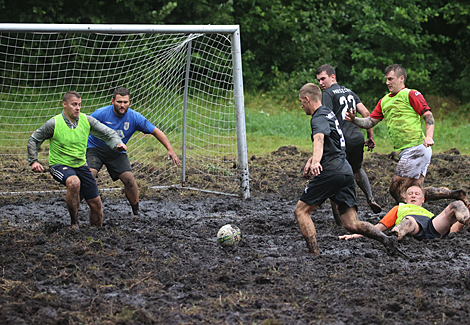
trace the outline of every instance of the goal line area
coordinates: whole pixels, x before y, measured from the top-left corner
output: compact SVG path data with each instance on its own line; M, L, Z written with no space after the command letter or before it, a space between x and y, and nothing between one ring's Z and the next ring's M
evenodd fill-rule
M178 187L250 197L239 26L235 25L84 25L62 24L0 24L0 168L2 189L0 195L22 193L46 193L65 189L47 173L34 173L27 163L27 142L32 133L49 119L62 112L62 98L64 93L71 90L76 91L82 95L81 113L90 114L100 107L111 105L112 91L121 86L131 90L131 108L143 115L166 135L181 161L181 166L173 166L167 158L165 147L153 136L137 132L128 143L128 154L138 186L150 188ZM100 172L97 179L100 190L122 187L121 181L113 182L104 167ZM47 170L49 142L45 140L37 158Z

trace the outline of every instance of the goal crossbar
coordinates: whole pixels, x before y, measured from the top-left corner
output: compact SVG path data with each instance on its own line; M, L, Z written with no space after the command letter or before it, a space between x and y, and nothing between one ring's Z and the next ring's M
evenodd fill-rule
M54 33L64 33L68 32L85 33L163 33L167 34L178 33L213 33L230 34L239 33L239 25L143 25L131 24L127 25L111 24L59 24L17 23L0 23L0 30L3 32L41 32L45 33L49 32Z

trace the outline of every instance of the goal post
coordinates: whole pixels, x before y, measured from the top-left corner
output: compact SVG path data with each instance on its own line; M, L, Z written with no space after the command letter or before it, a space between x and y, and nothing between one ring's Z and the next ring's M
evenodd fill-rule
M148 188L183 187L250 198L240 36L239 25L160 25L0 24L0 168L2 187L1 193L38 193L63 190L48 173L38 174L32 172L27 163L27 143L31 134L45 122L62 111L61 99L65 91L74 90L82 95L82 112L88 114L103 106L110 105L112 92L121 85L131 91L131 108L140 113L166 134L175 151L182 162L182 166L173 166L166 158L166 149L151 135L135 134L128 143L128 154L139 186ZM99 172L98 185L101 190L117 187L120 183L113 183L105 169ZM48 141L44 141L39 156L40 162L47 167Z

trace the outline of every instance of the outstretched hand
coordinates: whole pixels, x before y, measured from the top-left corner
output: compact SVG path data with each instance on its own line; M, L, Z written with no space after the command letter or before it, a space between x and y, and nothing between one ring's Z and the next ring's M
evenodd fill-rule
M357 238L362 237L362 235L356 234L349 234L347 235L339 236L337 237L341 240L348 240Z
M178 166L180 166L180 161L178 157L177 156L174 151L170 152L169 150L167 154L167 159L170 160L171 158L173 165Z
M353 122L356 117L355 111L354 111L349 108L348 107L345 115L344 120L349 122Z

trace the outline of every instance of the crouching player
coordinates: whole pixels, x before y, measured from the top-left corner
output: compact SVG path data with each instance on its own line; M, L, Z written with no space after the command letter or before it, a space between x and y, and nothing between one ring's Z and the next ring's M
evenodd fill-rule
M102 205L96 182L86 162L86 151L88 138L90 134L94 135L102 139L115 151L123 151L127 148L115 131L90 116L80 113L81 105L81 95L74 91L69 91L63 97L63 112L49 120L32 134L28 142L28 162L34 172L43 172L44 168L38 161L38 151L41 145L48 138L50 143L49 154L49 171L55 180L66 186L67 190L65 200L71 219L72 229L78 229L78 213L81 195L90 207L89 218L91 226L102 226L103 222Z

